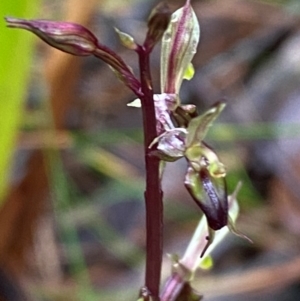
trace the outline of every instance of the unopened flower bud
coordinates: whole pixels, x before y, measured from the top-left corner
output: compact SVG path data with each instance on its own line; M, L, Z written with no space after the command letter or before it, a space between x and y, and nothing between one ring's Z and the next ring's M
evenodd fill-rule
M78 24L67 22L59 22L47 20L29 20L13 18L6 18L7 24L8 22L8 27L25 29L31 31L50 45L58 49L71 54L81 56L85 56L93 54L93 52L97 47L98 42L96 37L86 28Z
M152 11L148 19L148 30L144 46L148 48L148 49L152 49L155 44L160 41L160 40L168 26L169 22L170 22L171 14L170 10L168 6L165 2L161 2L163 3L158 4Z
M79 56L84 56L93 55L102 60L110 66L120 80L133 91L136 95L140 95L140 83L134 75L130 67L112 50L104 45L100 44L94 34L84 27L78 24L67 22L60 22L45 20L28 20L12 18L6 18L8 25L8 27L17 28L28 30L35 34L51 46L68 53Z
M129 49L134 50L136 50L138 46L137 45L134 40L134 38L130 35L126 33L119 30L120 29L115 28L116 33L117 33L120 40L122 44L122 45Z

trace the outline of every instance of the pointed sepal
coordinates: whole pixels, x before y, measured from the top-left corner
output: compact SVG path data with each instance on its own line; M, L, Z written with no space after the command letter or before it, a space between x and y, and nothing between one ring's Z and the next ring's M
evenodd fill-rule
M187 148L193 145L197 144L204 139L209 129L212 125L215 120L220 114L222 112L226 105L224 102L219 102L208 110L203 114L199 116L192 119L191 120L188 126L188 133L187 140L186 144Z
M173 13L168 27L163 36L162 40L161 63L161 86L162 92L169 93L178 93L182 82L185 76L185 73L189 66L193 57L196 52L200 36L200 30L197 18L188 0L184 6Z

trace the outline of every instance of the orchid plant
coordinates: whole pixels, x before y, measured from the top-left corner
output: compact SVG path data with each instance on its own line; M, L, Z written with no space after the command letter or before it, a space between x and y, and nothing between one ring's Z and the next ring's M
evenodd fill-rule
M225 168L212 148L207 145L204 140L209 128L225 107L225 102L218 102L205 112L199 115L195 106L191 104L180 104L180 88L184 79L190 80L193 76L194 70L191 61L196 51L200 36L199 22L188 0L184 6L172 14L164 3L160 4L152 11L148 20L148 30L143 44L138 44L132 36L117 29L116 32L124 46L136 52L139 59L140 77L138 78L120 56L111 49L100 43L92 32L78 24L45 20L28 20L12 18L5 18L9 27L25 29L31 31L51 46L73 55L82 56L92 55L104 61L116 75L137 97L129 106L141 107L143 115L144 143L146 172L145 202L146 206L146 269L145 284L140 291L140 300L164 301L189 300L200 300L201 296L192 290L190 283L195 271L217 244L233 226L238 210L235 191L232 196L227 195ZM161 293L159 289L163 249L162 244L163 223L162 216L163 209L161 183L162 173L165 162L172 162L184 157L187 162L187 168L184 184L189 193L204 214L184 255L181 259L173 257L173 270ZM162 39L161 54L161 94L154 94L150 70L149 58L154 46Z

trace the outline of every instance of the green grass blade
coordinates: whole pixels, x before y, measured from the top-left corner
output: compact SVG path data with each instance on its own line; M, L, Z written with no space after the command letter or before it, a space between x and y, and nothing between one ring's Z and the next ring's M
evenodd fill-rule
M33 46L34 36L22 30L13 30L6 27L4 16L12 16L24 18L33 18L37 13L40 4L40 0L2 0L0 6L0 117L0 205L3 201L9 184L9 175L12 158L15 147L16 139L22 114L24 100L26 96L30 69L32 61Z

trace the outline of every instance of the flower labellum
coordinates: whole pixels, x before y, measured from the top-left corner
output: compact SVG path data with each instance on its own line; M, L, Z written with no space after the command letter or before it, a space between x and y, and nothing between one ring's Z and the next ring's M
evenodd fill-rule
M207 229L206 225L207 223L204 215L200 220L196 230L183 257L179 260L179 264L183 266L185 271L189 271L193 277L195 272L199 266L206 269L207 266L202 267L207 259L211 259L210 254L216 247L225 237L230 231L229 227L224 227L220 230L215 232L214 238L211 240L211 244L209 246L207 241L207 237L210 233L209 229ZM237 199L237 194L241 187L241 183L239 183L235 190L232 194L228 196L229 214L230 218L228 222L234 225L238 217L239 211L239 207ZM207 250L204 255L205 248ZM212 262L209 263L212 264Z
M210 176L208 171L204 167L200 172L196 172L192 167L189 167L186 176L185 181L185 185L190 194L197 204L201 209L206 216L209 227L214 230L218 230L227 225L228 221L228 205L227 190L226 185L225 178L219 178L215 179Z

